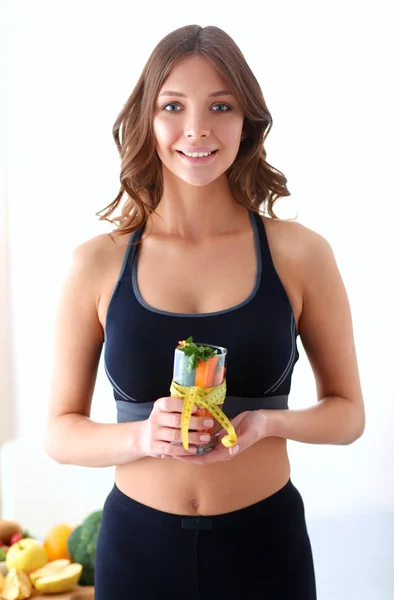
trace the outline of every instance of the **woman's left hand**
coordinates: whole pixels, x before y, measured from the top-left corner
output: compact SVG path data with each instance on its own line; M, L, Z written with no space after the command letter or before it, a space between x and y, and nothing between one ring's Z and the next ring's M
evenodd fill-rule
M215 448L204 455L174 456L175 459L194 464L207 464L222 461L230 460L264 437L268 436L268 429L269 411L265 410L255 410L251 411L245 411L236 416L231 422L237 434L237 441L236 446L227 449L220 441L227 433L224 429L221 431L219 437L219 442Z

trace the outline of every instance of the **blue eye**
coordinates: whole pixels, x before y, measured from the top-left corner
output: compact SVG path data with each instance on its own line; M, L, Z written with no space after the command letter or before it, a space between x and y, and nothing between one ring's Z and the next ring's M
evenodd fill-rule
M217 103L219 104L214 105L213 109L214 109L219 106L227 108L225 109L227 110L214 110L214 112L228 112L232 110L230 106L227 105L222 103ZM180 112L177 110L167 110L167 108L171 106L174 107L174 106L180 108L180 105L177 103L170 103L163 106L163 110L167 112Z
M221 106L226 108L228 110L222 111L223 110L217 111L214 112L228 112L232 110L228 105L220 103L221 104L216 104L214 108L217 106Z
M167 109L168 106L178 106L178 107L180 106L176 103L172 103L165 105L163 108L163 110ZM178 112L176 111L166 111L169 112Z

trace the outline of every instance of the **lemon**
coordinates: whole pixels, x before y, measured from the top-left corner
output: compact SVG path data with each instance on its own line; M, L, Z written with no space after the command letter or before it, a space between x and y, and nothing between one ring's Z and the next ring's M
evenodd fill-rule
M18 570L22 570L27 574L45 565L48 561L48 556L43 546L36 540L32 538L24 538L10 546L10 547L7 553L6 562L7 568L10 570L14 568Z
M67 559L58 559L60 560L53 561L35 572L30 574L30 578L35 588L42 593L64 593L73 589L77 584L82 573L83 566L78 563L74 563L64 564Z

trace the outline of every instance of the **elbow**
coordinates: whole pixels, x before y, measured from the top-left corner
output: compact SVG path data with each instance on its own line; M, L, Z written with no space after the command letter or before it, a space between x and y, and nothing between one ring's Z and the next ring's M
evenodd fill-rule
M57 463L64 465L69 464L65 459L63 455L55 450L51 447L48 447L45 443L45 449L47 456Z
M353 430L351 433L351 434L345 442L343 442L343 445L349 445L357 441L362 436L364 432L364 428L358 428L360 429Z
M360 438L363 434L365 430L366 421L365 414L365 410L362 398L358 404L355 417L354 418L354 437L353 442Z
M59 444L55 442L57 437L54 433L53 429L53 424L47 425L44 435L44 448L46 453L51 459L60 464L66 464L64 458L59 450Z
M54 448L49 435L46 433L44 437L44 447L46 455L50 458L56 462L61 463Z
M365 430L365 418L364 416L360 424L356 428L354 437L353 442L361 438Z
M365 430L365 417L364 408L358 410L356 414L349 420L349 433L346 441L343 442L343 445L349 445L361 438Z

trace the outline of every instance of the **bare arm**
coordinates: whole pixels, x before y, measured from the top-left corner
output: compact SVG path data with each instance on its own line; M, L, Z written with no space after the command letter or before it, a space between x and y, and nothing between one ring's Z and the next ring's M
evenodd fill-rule
M306 229L304 242L305 254L302 261L303 297L303 308L299 324L299 333L315 377L318 403L312 407L299 410L277 411L269 411L267 425L269 435L307 443L322 444L350 444L361 436L365 426L365 414L354 341L351 312L347 294L330 245L323 237Z
M115 423L107 424L94 422L90 418L91 405L103 343L103 330L98 318L99 284L105 268L105 253L101 250L98 237L81 244L73 251L70 268L62 288L56 319L49 407L45 433L45 448L50 457L60 463L96 467L103 467L127 463L142 457L139 441L141 423Z
M100 297L100 284L106 272L106 255L100 247L100 238L94 238L76 248L73 252L70 269L63 286L56 318L54 352L49 405L45 434L45 445L48 455L59 463L93 467L104 467L126 464L144 457L180 456L195 452L195 445L201 441L199 431L205 426L203 417L191 417L191 428L198 431L189 434L189 453L181 447L170 442L181 442L181 422L182 400L175 398L165 397L156 400L150 418L142 422L98 424L90 419L91 405L104 338L103 329L98 317L98 308Z

